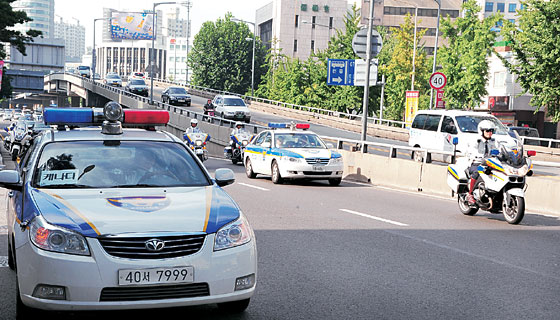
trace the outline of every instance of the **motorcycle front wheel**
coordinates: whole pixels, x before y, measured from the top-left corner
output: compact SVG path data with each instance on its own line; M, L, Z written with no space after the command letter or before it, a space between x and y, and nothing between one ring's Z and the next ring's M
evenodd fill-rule
M471 216L476 214L479 209L477 208L479 207L473 207L469 206L467 199L467 194L465 193L463 194L459 194L458 197L458 205L460 210L464 215L468 215Z
M525 205L525 201L523 197L516 196L512 196L510 204L504 204L503 213L505 220L510 224L519 224L524 217Z

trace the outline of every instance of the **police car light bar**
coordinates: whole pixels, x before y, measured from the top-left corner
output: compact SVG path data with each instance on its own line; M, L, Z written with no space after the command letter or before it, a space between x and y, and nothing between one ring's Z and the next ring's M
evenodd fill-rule
M284 128L288 128L288 124L284 123L274 123L270 122L272 123L268 123L268 127L271 128L275 129Z
M105 118L94 116L95 110L92 108L45 108L43 117L45 125L100 125ZM124 111L123 124L140 125L166 125L169 121L169 113L164 110L136 110L128 109Z
M310 124L306 123L300 123L296 124L296 129L301 129L306 130L310 128Z

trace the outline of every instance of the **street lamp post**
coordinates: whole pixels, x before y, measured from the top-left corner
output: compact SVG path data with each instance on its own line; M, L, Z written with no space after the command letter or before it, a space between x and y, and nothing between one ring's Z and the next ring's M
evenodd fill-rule
M256 33L256 23L251 22L242 20L240 19L233 18L230 20L237 22L242 22L253 25L254 29L253 36L252 42L253 40L252 55L252 67L251 86L251 96L254 96L254 75L255 53ZM246 40L250 40L248 37Z
M96 70L96 42L95 44L96 39L96 35L95 30L96 32L95 24L97 21L102 20L109 20L109 21L113 19L112 17L109 17L105 18L95 18L94 21L93 40L92 59L92 72L93 76L95 76Z
M439 28L440 21L441 5L441 0L434 0L438 5L437 23L436 28L436 34L434 50L433 65L432 73L435 73L436 69L437 50L438 48ZM431 88L430 93L430 103L429 107L430 111L432 109L433 101L433 88Z
M183 4L186 2L159 2L157 3L153 3L153 8L152 15L153 13L152 26L153 33L150 60L150 101L149 103L153 105L153 89L154 77L155 57L154 42L157 34L157 30L155 26L155 21L157 17L156 8L158 5L169 4Z

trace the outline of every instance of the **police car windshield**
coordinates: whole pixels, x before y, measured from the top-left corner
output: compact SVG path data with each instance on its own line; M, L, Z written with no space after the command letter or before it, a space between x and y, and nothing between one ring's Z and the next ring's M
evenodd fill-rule
M493 117L483 116L457 116L456 119L459 127L462 132L471 133L478 133L478 125L481 121L486 120L493 122L496 127L495 134L499 134L503 135L507 134L507 130L500 121Z
M180 143L149 141L79 141L77 142L55 142L46 145L42 151L34 174L33 185L39 188L105 188L174 187L209 186L211 182L201 168L184 147Z
M278 148L312 148L325 149L326 147L322 141L318 136L314 134L300 133L276 133L275 136L275 146Z

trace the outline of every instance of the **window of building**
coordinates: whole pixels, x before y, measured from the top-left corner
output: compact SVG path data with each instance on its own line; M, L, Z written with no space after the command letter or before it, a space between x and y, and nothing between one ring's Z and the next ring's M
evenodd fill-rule
M312 6L312 11L317 12L319 11L319 6L315 4L313 5Z
M324 12L329 13L329 9L330 9L328 5L324 5Z
M516 11L516 3L510 3L508 7L508 12L513 13L517 12Z
M493 6L494 8L493 2L486 2L485 5L485 12L493 12Z
M299 15L295 15L295 27L298 28L299 24Z
M334 18L333 17L329 17L329 29L332 29L333 27Z
M494 75L494 88L502 88L505 86L506 72L502 71L503 72L495 72Z
M495 11L500 12L505 12L505 3L497 3L497 10Z
M296 52L297 52L297 39L294 39L294 44L293 51Z
M187 48L186 45L182 45L182 49L184 52Z
M315 46L315 41L313 40L311 40L311 51L314 52Z
M301 4L301 11L307 11L307 4Z
M316 17L317 16L312 16L312 29L315 29Z

